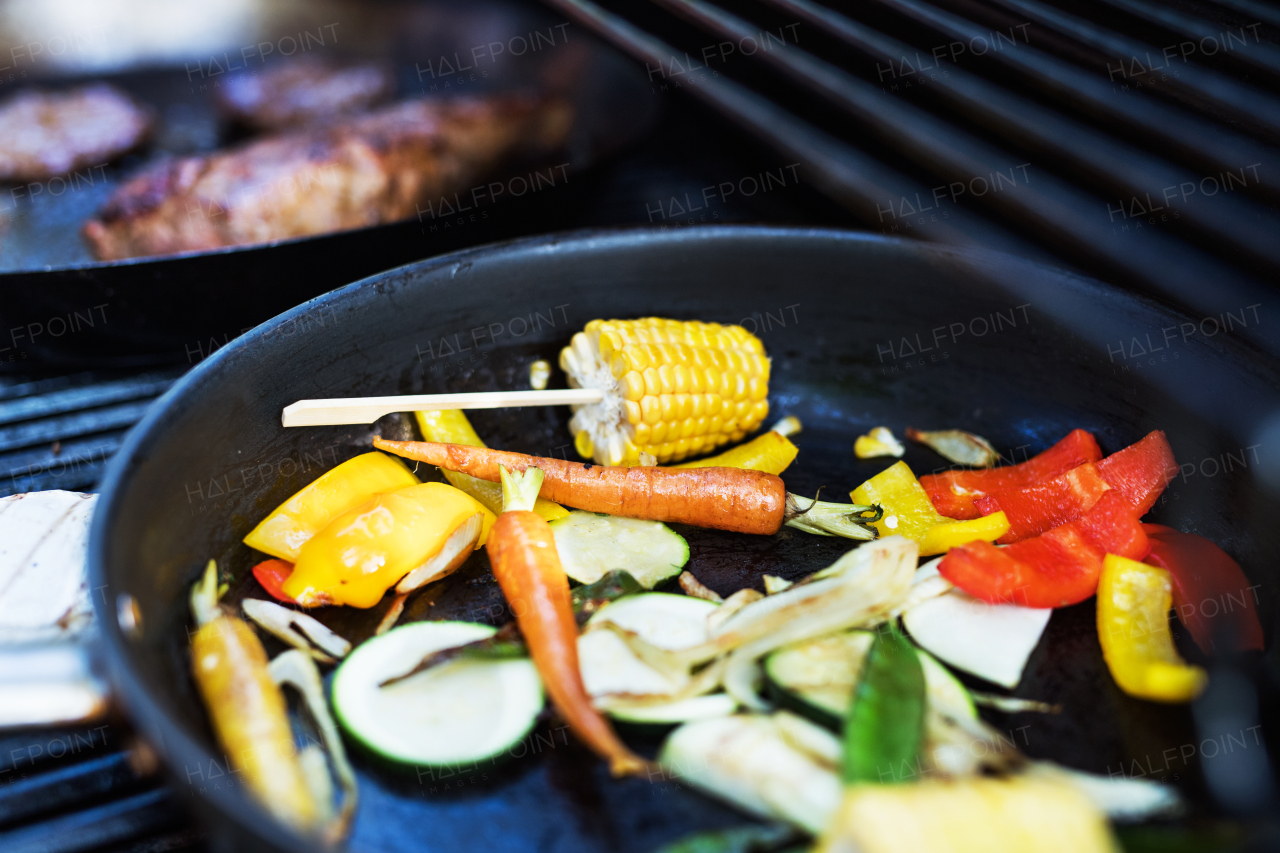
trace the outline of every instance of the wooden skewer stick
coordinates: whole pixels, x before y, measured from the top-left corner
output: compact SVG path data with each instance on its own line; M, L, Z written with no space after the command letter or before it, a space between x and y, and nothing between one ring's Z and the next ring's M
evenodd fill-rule
M604 392L597 389L544 390L485 392L301 400L284 408L282 414L283 427L359 424L370 424L383 416L395 412L452 409L474 409L558 405L577 405L599 403L604 399Z

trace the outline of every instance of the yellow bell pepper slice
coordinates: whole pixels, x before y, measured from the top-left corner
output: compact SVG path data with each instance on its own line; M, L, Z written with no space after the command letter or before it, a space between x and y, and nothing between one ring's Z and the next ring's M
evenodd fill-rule
M409 487L419 482L399 458L375 451L349 459L324 474L283 503L254 528L243 540L250 547L292 563L297 561L305 543L337 516L367 501L375 494Z
M497 518L483 504L460 490L442 483L426 483L377 495L365 503L338 516L306 543L292 572L282 587L285 594L305 605L328 603L368 608L377 604L388 589L443 548L450 535L477 514L483 514L481 532L473 547L480 548Z
M919 541L919 556L929 556L943 554L955 547L979 540L991 542L1006 534L1010 526L1004 511L998 511L989 515L974 519L962 521L953 521L940 516L941 522L927 530Z
M425 441L456 444L478 447L486 447L462 410L415 411L415 418ZM495 514L502 514L502 490L500 484L476 478L461 472L441 471L449 483L476 499ZM569 511L553 502L538 497L533 510L549 522L569 515Z
M868 480L851 492L852 502L856 504L881 506L884 511L883 518L873 524L882 536L901 535L919 542L927 531L940 523L941 518L934 508L927 494L905 462L899 461Z
M1168 703L1188 702L1197 697L1207 684L1207 675L1202 668L1188 664L1177 654L1169 627L1168 615L1172 600L1170 573L1164 569L1108 553L1104 560L1097 593L1097 623L1102 651L1115 682L1128 694L1139 698Z
M717 455L694 461L670 466L676 468L731 467L755 470L777 475L782 473L791 463L798 453L798 448L785 436L776 431L770 430L752 440Z
M968 521L957 521L938 514L927 494L907 464L899 461L868 480L851 493L852 503L881 506L885 513L880 521L871 523L882 536L901 535L919 542L921 556L941 554L953 547L977 540L994 541L1008 531L1009 524L1003 511Z

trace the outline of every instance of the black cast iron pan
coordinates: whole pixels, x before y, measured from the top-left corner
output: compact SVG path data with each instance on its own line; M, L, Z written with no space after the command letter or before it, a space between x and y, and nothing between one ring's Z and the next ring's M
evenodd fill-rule
M372 426L283 430L279 410L298 398L526 387L528 363L550 357L591 318L657 315L744 323L758 331L772 358L771 413L801 416L800 457L784 477L790 490L850 489L884 464L853 459L851 440L873 425L966 428L984 435L1013 460L1041 450L1075 426L1090 429L1109 453L1160 427L1185 468L1154 512L1153 520L1209 536L1239 560L1258 586L1264 623L1272 633L1280 537L1274 444L1280 391L1276 365L1233 339L1175 335L1152 354L1136 355L1129 343L1190 321L1143 299L1076 276L997 255L974 255L849 232L726 227L670 232L587 232L530 239L457 253L386 272L302 304L216 352L174 386L130 435L106 477L90 543L90 563L115 691L143 736L156 745L178 789L207 820L217 850L308 850L307 845L271 824L226 775L188 674L185 592L210 556L235 573L231 599L259 593L247 570L254 557L239 540L269 509L333 464L367 449L371 434L410 435L407 419L394 415ZM547 727L527 754L502 766L460 771L455 779L395 774L359 756L362 799L349 850L647 851L690 831L744 823L746 818L669 780L611 782L601 764ZM1199 816L1227 808L1203 771L1247 772L1267 751L1168 760L1169 751L1216 736L1214 716L1129 699L1115 687L1099 654L1092 601L1056 612L1016 695L1062 704L1061 715L990 715L1028 753L1096 772L1134 774L1134 763L1183 790ZM766 538L687 530L695 574L721 593L759 583L764 571L795 578L832 562L846 543L788 532ZM501 599L481 552L454 576L415 594L404 618L502 621ZM540 454L572 455L563 409L475 412L476 429L494 446ZM356 641L370 634L383 606L364 612L337 608L320 616ZM918 474L943 466L942 459L913 447L905 458ZM141 619L128 634L116 617L134 601ZM1254 672L1257 661L1231 662ZM1181 637L1187 657L1201 660Z
M80 28L82 55L64 46L58 58L39 51L40 63L20 58L14 82L0 82L0 98L22 87L60 88L98 80L109 80L155 111L157 125L151 141L139 152L62 177L29 185L0 183L0 372L173 362L193 364L247 329L317 294L415 259L514 236L536 210L549 222L579 201L582 172L634 140L655 117L657 106L638 68L565 19L536 7L497 0L460 4L427 0L339 0L323 4L250 2L238 14L194 13L255 22L212 41L195 27L166 38L160 57L146 40L133 45L126 26L118 35ZM575 122L565 149L531 159L498 163L480 181L487 189L468 203L469 187L460 188L463 201L448 215L438 203L414 220L263 245L103 263L94 260L79 230L121 182L157 158L203 152L241 140L245 134L220 119L214 97L227 80L304 58L387 62L397 73L397 98L453 96L528 90L560 93L574 104ZM0 44L19 35L0 30ZM35 44L29 32L20 44Z

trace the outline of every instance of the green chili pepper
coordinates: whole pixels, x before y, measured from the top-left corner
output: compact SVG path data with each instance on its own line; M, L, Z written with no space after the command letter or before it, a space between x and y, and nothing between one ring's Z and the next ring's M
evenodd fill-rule
M887 783L919 776L914 768L923 735L926 694L923 670L914 648L892 622L878 632L866 659L845 725L843 778L846 783L860 782Z

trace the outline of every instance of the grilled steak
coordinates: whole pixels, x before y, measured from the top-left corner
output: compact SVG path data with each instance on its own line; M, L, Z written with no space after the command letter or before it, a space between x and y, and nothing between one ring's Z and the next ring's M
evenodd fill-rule
M245 126L259 130L278 130L315 124L343 115L361 112L389 100L394 93L395 81L390 69L381 64L342 65L306 55L270 66L258 74L240 74L227 79L217 91L218 107L227 117Z
M122 92L108 84L94 84L70 90L54 92L22 91L0 105L0 181L40 181L87 166L102 165L139 145L150 134L153 115Z
M170 160L151 167L124 184L82 231L99 259L114 259L269 242L396 221L413 216L422 202L468 188L510 155L551 150L563 144L572 120L571 108L564 101L521 96L502 96L476 99L405 101L322 128L269 137L213 154Z

